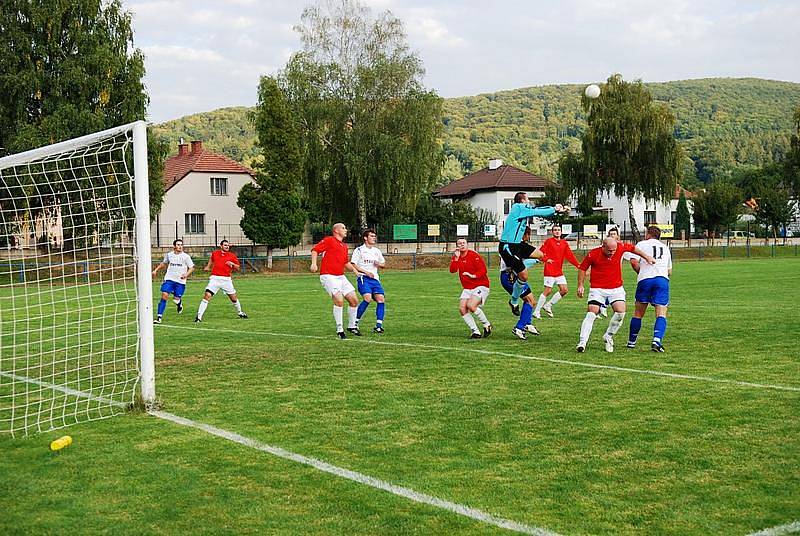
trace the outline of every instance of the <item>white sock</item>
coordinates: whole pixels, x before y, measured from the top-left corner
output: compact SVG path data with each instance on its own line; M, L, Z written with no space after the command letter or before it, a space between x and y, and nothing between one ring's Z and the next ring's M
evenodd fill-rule
M622 312L623 313L615 312L610 319L608 327L606 331L606 336L612 336L617 333L621 326L626 313Z
M537 300L533 315L539 314L542 307L545 303L547 299L545 295L542 293Z
M593 327L593 324L597 316L596 314L591 312L587 312L585 318L582 323L580 331L580 335L579 344L584 345L587 343Z
M548 304L549 307L551 307L560 301L563 297L560 293L555 293L550 300Z
M197 314L197 318L203 319L202 318L203 316L209 303L206 299L202 299L199 306Z
M462 316L462 318L472 332L477 332L479 331L477 327L477 325L471 314L468 312Z
M357 323L357 306L348 306L348 318L349 322L348 324L348 328L356 328L358 324Z
M485 314L480 307L478 307L475 312L474 314L482 324L485 327L489 326L490 324Z
M238 314L242 312L242 309L240 301L237 300L236 302L232 302Z
M334 305L333 308L333 315L335 320L337 332L343 332L343 324L342 320L343 316L343 307Z

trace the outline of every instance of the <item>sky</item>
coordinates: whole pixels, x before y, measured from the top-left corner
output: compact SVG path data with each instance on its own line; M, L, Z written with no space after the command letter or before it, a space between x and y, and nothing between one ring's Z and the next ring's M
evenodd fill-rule
M493 0L366 0L374 15L388 10L404 22L410 48L419 54L425 68L425 85L445 98L550 84L603 82L612 73L621 73L626 80L641 79L648 82L714 77L751 77L800 82L800 1L796 0L590 0ZM148 120L158 122L224 107L254 105L259 77L275 74L302 45L294 29L308 0L124 0L124 8L132 13L136 47L144 51L147 73L145 81L151 100Z

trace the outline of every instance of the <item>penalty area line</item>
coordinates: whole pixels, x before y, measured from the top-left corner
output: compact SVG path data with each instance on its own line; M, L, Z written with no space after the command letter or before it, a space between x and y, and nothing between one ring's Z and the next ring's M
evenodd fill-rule
M302 455L246 437L236 433L162 411L151 411L150 414L158 418L177 424L197 429L207 433L280 458L311 467L320 471L402 497L415 502L432 506L491 525L521 533L542 536L557 536L557 534L542 528L529 526L515 521L499 517L480 510L415 491L413 489L397 485L311 457Z
M359 340L366 344L459 352L465 350L469 352L485 355L506 357L557 364L661 377L705 382L760 389L765 389L794 392L800 392L800 387L758 383L714 377L675 373L643 369L638 369L618 366L519 354L490 350L422 344L369 340ZM248 335L264 335L276 337L296 338L334 341L333 337L250 330L246 331L240 330L217 328L208 328L189 326L165 325L161 324L159 328L181 329L197 331L223 332Z
M784 525L774 527L765 529L750 534L747 536L780 536L800 533L800 521L795 521L795 522Z

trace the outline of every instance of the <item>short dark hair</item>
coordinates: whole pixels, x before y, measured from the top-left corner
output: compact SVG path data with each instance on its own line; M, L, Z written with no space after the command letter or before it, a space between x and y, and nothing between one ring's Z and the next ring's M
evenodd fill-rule
M179 242L183 243L183 240L181 239L175 239L173 242L173 247Z
M619 230L617 227L612 227L607 230L607 236L611 236L609 235L613 232L615 232L620 235Z
M559 223L554 223L551 227L551 229L558 227L558 228L562 228L561 224Z
M230 243L227 239L223 239L219 244L221 246L226 243L230 244Z
M362 239L366 239L369 234L377 234L374 229L370 228L368 228L361 232Z
M647 227L647 233L651 236L656 239L660 239L661 235L661 229L655 225L651 225Z
M520 203L522 202L522 198L523 196L527 196L527 193L525 192L517 192L514 197L514 203Z

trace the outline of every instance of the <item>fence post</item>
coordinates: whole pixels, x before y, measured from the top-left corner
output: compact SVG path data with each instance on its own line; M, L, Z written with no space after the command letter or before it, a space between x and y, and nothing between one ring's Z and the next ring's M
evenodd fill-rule
M178 240L178 222L176 219L175 224L175 240Z
M700 246L698 246L698 260L702 260L703 256L702 247Z
M775 258L775 244L772 244L771 247L771 257Z
M416 252L413 252L412 255L412 270L415 271L416 271Z
M218 222L215 218L214 225L214 245L216 245L219 243L218 234Z
M726 258L726 254L727 246L722 245L722 258L724 259Z

